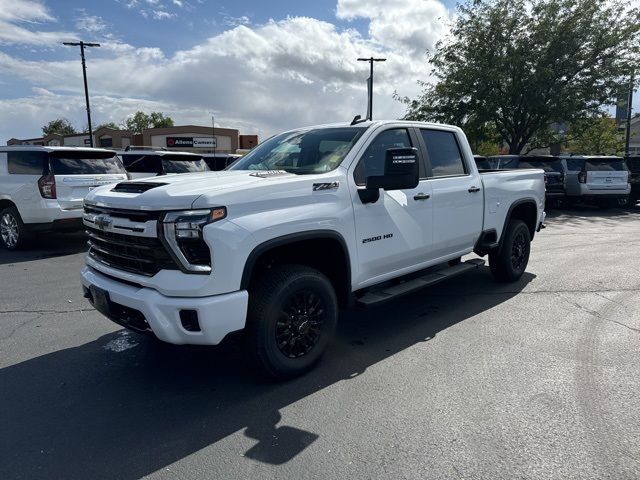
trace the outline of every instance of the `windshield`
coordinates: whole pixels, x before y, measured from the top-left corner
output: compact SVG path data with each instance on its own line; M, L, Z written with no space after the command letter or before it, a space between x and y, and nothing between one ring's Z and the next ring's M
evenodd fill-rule
M51 158L51 164L54 175L109 174L125 174L126 172L118 157L114 156L107 158L77 158L55 157Z
M591 171L623 171L627 170L625 163L622 159L613 159L609 160L605 159L590 159L586 161L586 170Z
M521 168L529 168L542 169L546 172L553 172L562 173L562 164L560 160L521 160L518 167Z
M299 174L310 174L328 172L338 167L355 143L366 129L366 127L342 127L340 128L327 128L284 133L273 137L259 145L246 155L231 166L229 170L284 170L288 172Z
M201 158L195 159L190 158L186 159L166 158L169 156L164 156L162 160L164 172L168 174L175 173L186 173L210 171L210 170L205 161Z

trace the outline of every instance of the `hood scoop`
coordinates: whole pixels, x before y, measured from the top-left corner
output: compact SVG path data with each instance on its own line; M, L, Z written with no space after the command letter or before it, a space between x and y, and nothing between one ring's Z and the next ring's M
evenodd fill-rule
M128 193L143 193L154 188L166 185L168 184L166 183L146 182L121 182L116 185L111 191L117 192Z

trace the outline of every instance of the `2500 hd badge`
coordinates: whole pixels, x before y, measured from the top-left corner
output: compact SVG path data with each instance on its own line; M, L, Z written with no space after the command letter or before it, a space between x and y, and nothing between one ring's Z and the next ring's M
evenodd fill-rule
M393 237L393 233L387 233L389 234L380 235L363 239L362 242L364 244L377 241L384 239L388 239Z

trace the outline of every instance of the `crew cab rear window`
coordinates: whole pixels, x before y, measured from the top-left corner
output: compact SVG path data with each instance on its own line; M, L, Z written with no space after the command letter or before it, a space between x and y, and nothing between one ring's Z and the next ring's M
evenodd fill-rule
M43 175L47 167L48 153L41 151L24 151L20 152L7 152L8 172L10 174L35 175Z
M109 158L75 158L55 157L51 159L51 167L55 175L63 175L102 174L123 174L127 172L118 158L114 156Z
M426 146L432 170L432 177L450 176L457 175L465 175L467 172L455 135L451 132L422 129L420 130Z
M357 185L366 185L366 177L384 175L385 159L387 150L393 148L408 148L412 147L410 138L407 129L403 128L385 130L378 135L367 148L360 160L354 172L354 180Z
M622 159L618 160L612 159L611 160L607 159L597 160L599 159L588 159L586 162L586 171L626 171L627 167Z

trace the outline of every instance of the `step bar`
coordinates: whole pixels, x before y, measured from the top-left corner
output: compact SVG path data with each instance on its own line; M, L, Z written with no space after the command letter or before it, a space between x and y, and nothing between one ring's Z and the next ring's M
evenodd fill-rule
M398 284L392 285L380 290L369 291L361 297L357 299L357 303L363 306L369 306L396 298L400 296L408 294L428 286L434 285L443 281L480 267L486 263L483 259L472 259L453 266L412 279Z

